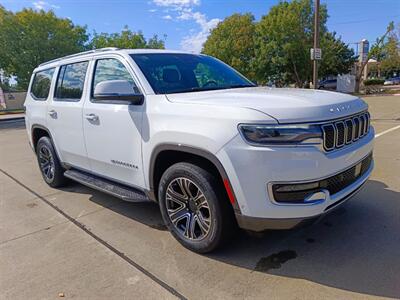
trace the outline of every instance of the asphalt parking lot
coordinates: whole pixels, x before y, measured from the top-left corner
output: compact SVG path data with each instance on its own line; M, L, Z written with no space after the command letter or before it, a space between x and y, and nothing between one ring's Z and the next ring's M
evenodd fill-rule
M29 147L23 122L0 122L0 299L54 299L62 297L66 299L161 299L178 298L201 299L363 299L379 297L400 298L400 96L366 97L377 135L374 154L376 168L364 189L342 207L313 226L287 231L268 232L258 236L241 233L226 248L209 255L196 255L180 246L164 228L157 205L127 203L74 183L61 190L49 188L41 178L33 152Z

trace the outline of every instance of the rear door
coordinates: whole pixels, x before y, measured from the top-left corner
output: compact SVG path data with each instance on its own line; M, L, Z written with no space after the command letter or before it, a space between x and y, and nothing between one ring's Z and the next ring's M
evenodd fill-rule
M62 161L76 167L86 170L90 169L85 146L82 124L82 117L83 103L82 96L86 87L88 65L90 61L81 61L63 65L58 68L58 74L54 92L48 106L47 124Z
M32 142L32 126L41 125L39 126L47 127L47 114L48 98L51 97L50 94L52 84L54 84L54 76L56 68L55 67L43 70L36 72L33 76L31 84L29 88L24 105L26 108L26 126L30 142Z
M130 66L122 57L116 56L108 56L94 61L91 74L92 77L90 91L85 102L83 114L83 124L86 146L92 172L107 178L139 188L144 188L144 177L142 167L141 144L142 120L144 105L140 105L122 104L115 101L98 101L93 98L93 93L95 86L101 82L111 80L126 80L130 82L133 90L137 93L141 93L139 89Z

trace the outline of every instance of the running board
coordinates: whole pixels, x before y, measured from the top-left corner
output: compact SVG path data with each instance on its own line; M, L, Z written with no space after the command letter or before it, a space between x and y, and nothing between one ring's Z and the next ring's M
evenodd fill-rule
M71 169L64 172L64 176L80 183L87 186L109 194L119 198L125 201L132 202L145 202L152 201L142 191L111 181L98 176L81 171L75 169Z

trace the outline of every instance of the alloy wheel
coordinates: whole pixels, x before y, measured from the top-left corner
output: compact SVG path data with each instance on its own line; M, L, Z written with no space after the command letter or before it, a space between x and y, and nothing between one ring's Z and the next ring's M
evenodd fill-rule
M50 182L54 179L55 169L55 165L53 157L51 151L45 146L41 146L39 150L39 161L41 170L46 180Z
M166 206L169 217L173 225L182 236L191 240L201 240L209 234L211 227L211 210L207 199L202 191L194 182L187 178L179 177L171 181L167 188L166 195Z

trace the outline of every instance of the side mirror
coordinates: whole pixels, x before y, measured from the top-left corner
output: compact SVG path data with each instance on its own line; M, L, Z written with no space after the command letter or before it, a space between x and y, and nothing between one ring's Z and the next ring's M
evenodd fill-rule
M141 105L144 100L144 96L141 94L135 93L134 88L130 82L126 80L111 80L107 81L102 81L95 86L93 98L97 101L103 101L115 103L125 103L137 105Z

